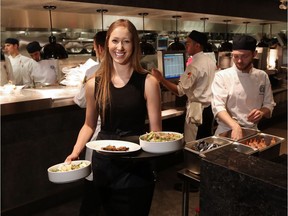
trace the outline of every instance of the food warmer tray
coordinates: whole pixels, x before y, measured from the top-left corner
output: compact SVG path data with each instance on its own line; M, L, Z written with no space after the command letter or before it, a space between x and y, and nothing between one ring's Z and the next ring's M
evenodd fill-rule
M262 139L262 142L265 142L266 146L258 148L253 146L251 147L254 148L256 151L257 149L257 154L254 156L260 156L258 157L270 160L275 158L279 156L281 143L285 141L285 138L280 137L269 134L263 133L259 133L251 137L244 139L238 142L247 145L248 145L249 142L254 142L252 141L260 142ZM271 144L271 140L273 140L272 142Z
M184 151L184 162L187 169L191 172L195 174L200 174L200 170L201 160L205 155L207 153L218 149L231 144L233 143L229 140L225 139L215 136L211 136L206 138L205 138L194 141L189 142L185 144ZM205 150L201 151L198 149L200 143L206 143L207 145L212 144L216 144L217 146L210 149Z
M240 139L236 141L239 141L240 141L256 135L260 132L259 130L255 129L248 128L242 127L242 129L243 137ZM231 141L235 141L236 140L231 139L231 134L232 130L231 130L215 135L218 137L219 137L231 140Z

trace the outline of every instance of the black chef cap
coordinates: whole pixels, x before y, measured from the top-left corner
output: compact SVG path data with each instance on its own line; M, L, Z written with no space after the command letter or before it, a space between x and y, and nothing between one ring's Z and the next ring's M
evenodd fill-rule
M27 48L28 53L33 53L37 51L40 51L42 48L39 43L40 42L34 41L32 42L31 42L27 45L26 50Z
M189 35L188 37L192 39L194 41L204 46L207 44L207 40L208 40L206 35L203 33L199 32L195 30L193 30Z
M242 35L238 36L235 36L233 39L233 45L232 49L235 50L248 50L255 51L256 47L256 43L257 43L256 39L250 36L246 35Z
M10 44L14 44L12 45L17 44L19 47L19 40L15 38L7 38L5 41L5 43Z

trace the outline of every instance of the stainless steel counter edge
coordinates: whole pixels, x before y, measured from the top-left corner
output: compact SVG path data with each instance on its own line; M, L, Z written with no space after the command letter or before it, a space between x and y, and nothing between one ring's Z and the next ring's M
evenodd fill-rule
M1 116L5 116L10 115L22 113L34 111L44 110L68 106L77 106L73 100L74 96L75 96L79 89L78 87L66 87L60 86L56 88L30 89L23 89L19 92L14 94L10 94L0 95L1 112ZM174 103L170 103L163 106L162 113L162 120L183 115L185 111L185 107L175 107ZM148 123L148 120L145 122Z
M22 90L4 94L4 93L0 94L1 116L11 115L15 114L28 112L48 109L66 106L73 105L75 104L73 98L79 90L79 87L71 87L59 86L55 87L50 87L38 89L22 89Z

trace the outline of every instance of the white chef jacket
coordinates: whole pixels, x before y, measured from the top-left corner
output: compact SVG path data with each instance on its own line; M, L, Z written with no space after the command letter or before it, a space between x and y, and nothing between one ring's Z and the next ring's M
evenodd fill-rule
M56 84L59 78L58 71L59 71L58 62L56 59L49 59L47 60L39 60L41 61L37 62L38 66L36 70L33 70L32 74L31 75L36 85L38 84L36 83L43 83Z
M31 75L33 72L37 67L37 62L32 59L25 56L21 54L19 54L15 57L13 57L10 55L8 56L9 60L10 60L13 71L14 81L15 79L15 85L32 85L33 83L33 81Z
M266 72L255 68L252 68L249 73L244 73L238 69L235 65L227 69L217 72L215 76L214 80L212 84L212 110L215 117L219 112L224 110L228 112L232 118L236 120L241 126L245 127L254 128L258 126L247 120L247 116L252 109L260 109L261 107L265 107L269 109L272 115L275 104L271 87L270 81ZM217 118L218 127L215 134L218 134L232 129L229 127L218 119Z
M202 112L204 108L208 107L211 103L211 96L212 94L211 89L211 85L215 75L215 72L217 69L215 61L212 60L212 58L206 55L202 51L192 56L193 60L186 68L185 72L181 76L177 87L179 96L187 95L186 118L185 124L195 124L193 135L191 137L192 139L196 140L197 129L197 125L202 124ZM190 126L190 130L192 130Z

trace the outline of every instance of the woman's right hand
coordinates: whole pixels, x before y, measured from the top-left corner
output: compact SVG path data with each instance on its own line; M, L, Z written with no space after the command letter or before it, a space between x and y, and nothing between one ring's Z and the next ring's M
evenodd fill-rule
M70 161L77 160L79 159L79 155L78 154L74 154L73 152L65 159L65 163L71 164L70 163L72 162Z

